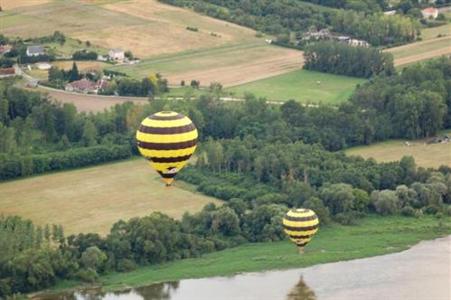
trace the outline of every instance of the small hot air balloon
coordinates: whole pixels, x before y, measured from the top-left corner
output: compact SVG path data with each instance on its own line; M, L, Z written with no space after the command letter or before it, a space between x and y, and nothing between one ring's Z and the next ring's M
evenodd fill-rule
M298 247L300 253L303 253L304 246L308 244L313 236L317 232L319 225L319 220L317 216L313 210L300 208L301 209L292 209L288 211L283 219L283 225L285 233L289 236L290 240L295 243Z
M137 145L141 155L147 159L152 167L161 175L167 186L170 186L176 175L186 164L196 148L198 135L197 129L191 120L187 117L176 112L168 111L162 111L149 116L143 120L136 134Z

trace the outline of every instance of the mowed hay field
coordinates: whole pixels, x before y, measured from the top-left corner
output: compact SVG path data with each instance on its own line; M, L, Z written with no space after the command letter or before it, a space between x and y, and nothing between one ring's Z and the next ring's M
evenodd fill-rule
M117 0L101 1L73 0L55 1L34 1L43 4L30 6L23 6L4 10L1 20L2 33L6 35L26 37L38 36L52 33L56 30L63 32L72 38L90 42L106 48L120 48L132 50L135 55L143 58L166 53L173 53L193 49L214 47L230 43L237 43L250 40L256 40L254 31L250 29L197 14L191 11L159 3L155 0ZM199 31L195 32L187 30L186 26L197 27ZM40 26L35 26L38 21Z
M62 224L68 234L83 232L96 232L105 235L109 230L111 225L121 219L127 220L133 217L144 216L156 211L160 211L174 218L180 218L185 211L194 212L198 211L208 203L219 203L219 200L189 191L190 186L177 180L174 186L167 188L163 182L142 158L128 161L70 171L56 173L7 182L0 183L0 214L11 215L18 215L32 220L38 224Z
M350 97L357 85L365 82L365 79L337 75L305 70L298 70L286 74L273 77L267 79L261 80L227 89L226 91L237 97L241 97L247 92L253 93L257 96L266 98L273 101L284 101L292 99L305 103L313 103L336 104L345 101Z
M124 65L111 68L140 79L152 73L160 72L172 85L179 85L181 81L199 80L202 86L207 86L212 82L220 82L225 86L237 85L289 72L302 67L302 52L270 45L265 42L265 38L257 38L254 30L198 14L193 11L163 4L155 0L72 0L58 1L54 0L40 5L20 7L4 11L0 20L3 34L14 36L29 37L50 34L57 29L69 36L71 41L89 41L103 52L109 48L119 48L132 51L134 55L141 59L141 63L134 65ZM187 30L187 26L197 28L198 31ZM40 26L35 26L38 19Z
M441 26L423 29L421 34L423 41L421 41L397 47L386 49L385 51L393 54L395 66L402 66L444 55L448 55L451 54L451 24Z
M202 87L209 86L211 82L219 82L226 86L233 86L285 73L302 68L303 64L303 53L300 51L269 45L265 42L260 40L231 45L214 48L189 51L171 55L165 55L145 60L138 64L134 65L124 65L112 67L108 69L125 73L136 78L143 78L153 72L158 72L168 79L170 85L179 85L182 80L189 84L190 80L199 80Z
M0 6L1 6L3 10L8 10L20 7L32 6L37 5L44 4L52 0L1 0L0 2Z
M142 97L103 96L99 95L84 94L76 93L72 93L60 90L46 88L44 87L40 87L36 90L42 92L50 97L53 101L63 103L71 103L75 105L78 111L83 112L101 112L114 106L117 104L121 104L125 102L132 102L136 104L148 104L148 98ZM31 90L35 90L37 89L29 89Z
M410 141L409 140L410 146L405 145L406 140L394 140L366 146L361 146L352 148L347 150L345 154L352 155L357 155L366 158L373 158L379 162L384 162L399 161L404 156L410 156L414 157L416 164L422 167L430 167L437 168L443 165L451 167L451 143L426 144L424 140Z

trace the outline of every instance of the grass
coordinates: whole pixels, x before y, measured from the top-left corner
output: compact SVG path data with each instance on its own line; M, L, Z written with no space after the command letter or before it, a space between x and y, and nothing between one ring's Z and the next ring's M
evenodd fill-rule
M58 43L49 43L45 44L46 49L54 53L58 57L72 57L73 53L83 49L89 51L93 51L101 55L105 55L108 53L108 49L99 46L93 45L88 46L82 41L77 40L70 38L66 38L66 42L62 45Z
M157 282L170 281L189 278L198 278L216 276L225 276L243 272L255 272L274 269L283 269L303 267L330 262L354 259L390 253L404 250L422 240L431 239L451 233L451 218L446 217L440 221L433 217L425 216L419 219L394 216L390 217L370 216L361 221L359 225L353 226L346 226L336 225L320 228L318 233L307 247L304 255L300 256L293 244L288 241L246 244L238 247L205 255L199 258L188 259L157 265L143 267L128 273L113 273L101 277L100 282L105 290L118 290L126 288L146 285ZM56 291L76 286L81 283L74 281L60 282L52 291Z
M451 143L440 144L426 144L424 140L409 141L410 147L405 145L406 140L391 140L384 142L378 143L367 146L359 146L346 150L346 154L351 155L358 155L367 158L373 158L377 161L382 162L399 161L404 156L413 156L417 165L423 167L439 168L442 164L451 167Z
M107 233L112 224L121 219L125 220L134 217L147 215L154 211L160 211L176 218L181 217L185 211L194 212L198 211L206 204L211 202L220 203L216 199L197 194L185 183L177 181L173 187L166 188L163 182L142 158L127 161L33 177L8 182L0 183L0 214L11 215L18 215L32 220L36 223L42 225L47 223L62 224L67 234L83 232L97 232L103 234Z
M451 37L442 37L444 38L435 39L404 46L399 47L391 49L390 51L394 56L395 59L408 57L415 55L424 54L431 51L444 48L451 48Z
M266 97L268 100L281 101L292 99L305 103L317 103L336 104L347 100L358 84L363 83L364 79L330 74L305 70L300 70L261 80L227 89L227 91L236 96L241 96L247 92L252 93L260 97Z

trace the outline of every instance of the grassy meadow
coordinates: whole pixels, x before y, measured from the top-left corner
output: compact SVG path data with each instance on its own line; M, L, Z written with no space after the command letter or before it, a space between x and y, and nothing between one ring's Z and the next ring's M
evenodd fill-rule
M451 167L451 143L426 144L426 140L409 141L410 147L405 144L406 140L391 140L385 142L377 143L367 146L360 146L351 148L345 151L347 155L357 155L366 158L373 158L379 162L399 161L404 156L413 156L417 165L423 167L439 168L442 164Z
M269 100L276 101L284 101L292 99L305 103L312 103L337 104L347 100L351 95L358 84L365 82L365 79L337 75L305 70L298 70L289 73L257 81L227 89L226 91L237 97L242 97L247 91L261 97L265 97Z
M361 220L358 226L350 226L334 225L321 227L318 233L305 249L305 254L300 256L295 246L289 241L246 244L226 250L205 255L199 258L188 259L140 268L134 271L126 273L114 273L100 277L100 283L105 290L118 290L126 288L146 285L157 282L170 281L189 278L198 278L216 276L227 276L242 272L255 272L273 269L284 269L306 267L316 264L360 258L385 254L405 250L420 241L451 234L451 218L447 217L438 221L435 217L425 216L419 218L370 216ZM64 281L54 288L55 291L76 286L80 282Z
M159 176L148 165L144 159L134 159L126 161L33 177L0 183L0 214L11 215L17 215L30 219L37 224L63 224L66 234L94 232L105 234L109 231L111 225L121 219L125 220L134 217L147 215L155 211L160 211L178 219L185 211L194 212L198 211L209 202L220 203L216 199L195 193L193 188L184 182L176 181L174 186L167 188Z

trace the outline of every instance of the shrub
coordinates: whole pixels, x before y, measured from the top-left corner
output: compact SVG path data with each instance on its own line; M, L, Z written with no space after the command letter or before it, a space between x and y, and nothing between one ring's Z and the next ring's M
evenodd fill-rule
M94 269L90 268L85 268L87 269L82 269L80 270L76 273L76 277L80 280L84 282L91 283L93 283L97 281L99 277L97 273Z
M405 207L401 209L401 214L404 216L410 217L414 217L415 215L415 209L414 209L410 206L405 206Z

